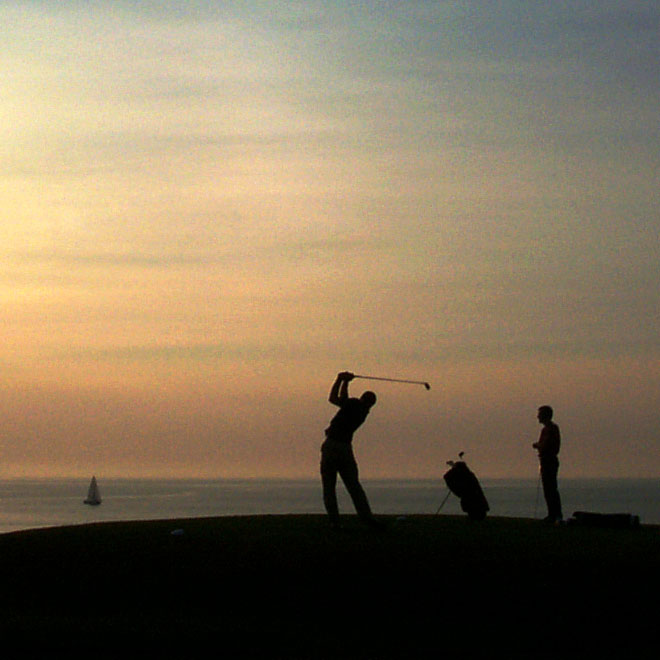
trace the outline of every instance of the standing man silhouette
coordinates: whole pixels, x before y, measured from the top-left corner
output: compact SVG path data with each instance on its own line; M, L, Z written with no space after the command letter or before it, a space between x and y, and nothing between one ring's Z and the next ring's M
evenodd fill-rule
M552 421L553 409L548 405L538 408L537 419L543 426L538 442L532 445L538 452L540 463L540 471L544 494L549 514L544 518L544 522L553 523L563 520L560 496L558 490L557 477L559 466L558 456L561 442L559 426Z
M359 481L357 464L353 453L352 442L354 433L365 420L376 401L376 395L370 391L364 392L360 398L349 397L348 384L355 376L349 372L343 372L338 374L330 393L329 402L340 408L325 431L326 439L321 448L321 462L320 469L322 481L324 504L332 526L339 529L339 514L336 491L337 474L340 475L351 498L358 514L363 521L374 527L380 527L380 523L373 516L365 493Z

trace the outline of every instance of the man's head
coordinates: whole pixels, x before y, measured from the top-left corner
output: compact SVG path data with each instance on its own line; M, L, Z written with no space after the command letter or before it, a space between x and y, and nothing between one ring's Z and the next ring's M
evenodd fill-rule
M543 406L539 407L537 417L539 422L543 424L548 422L552 420L553 414L553 408L547 405Z
M360 396L360 401L361 401L370 408L376 403L377 398L374 392L370 391L366 391Z

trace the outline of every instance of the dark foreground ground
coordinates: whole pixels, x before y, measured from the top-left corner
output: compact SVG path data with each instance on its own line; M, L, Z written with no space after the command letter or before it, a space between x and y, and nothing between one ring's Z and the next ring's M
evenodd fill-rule
M491 518L477 524L459 516L411 516L403 520L390 519L386 532L371 532L350 516L343 531L331 531L321 516L266 516L114 523L39 530L0 535L0 643L5 657L81 657L98 658L162 657L375 658L477 658L655 657L659 642L657 613L660 529L616 530L547 527L535 521Z

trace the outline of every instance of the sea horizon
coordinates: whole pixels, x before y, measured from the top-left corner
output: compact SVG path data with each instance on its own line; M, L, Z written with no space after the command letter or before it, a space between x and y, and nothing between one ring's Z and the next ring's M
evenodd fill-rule
M127 520L167 519L237 515L324 514L319 480L310 478L198 478L180 477L160 478L104 477L97 475L102 501L98 506L83 505L90 479L76 477L13 477L0 479L0 533L34 528ZM565 518L569 518L576 509L604 513L629 513L639 516L642 524L660 524L660 479L607 477L567 478L559 480ZM458 498L449 494L442 478L393 479L389 478L364 478L363 483L375 514L401 516L419 514L463 515ZM480 481L489 503L491 516L541 518L545 515L545 504L537 478L485 478ZM353 514L354 510L343 486L338 484L338 496L342 513Z

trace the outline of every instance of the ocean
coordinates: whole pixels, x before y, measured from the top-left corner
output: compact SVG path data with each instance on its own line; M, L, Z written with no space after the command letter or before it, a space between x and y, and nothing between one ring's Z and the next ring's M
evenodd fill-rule
M323 514L320 482L316 480L103 479L98 478L103 503L98 506L83 505L89 481L77 479L0 479L0 533L37 528L122 520L138 520L257 514ZM660 524L660 479L564 479L559 482L565 518L569 517L576 509L604 513L631 513L639 516L642 524ZM424 480L364 480L363 484L375 513L389 515L436 514L448 492L443 480ZM481 483L490 505L490 515L541 519L545 514L545 505L537 480L503 479L482 479ZM458 499L451 494L442 507L440 514L462 514ZM341 483L338 489L341 512L355 513Z

